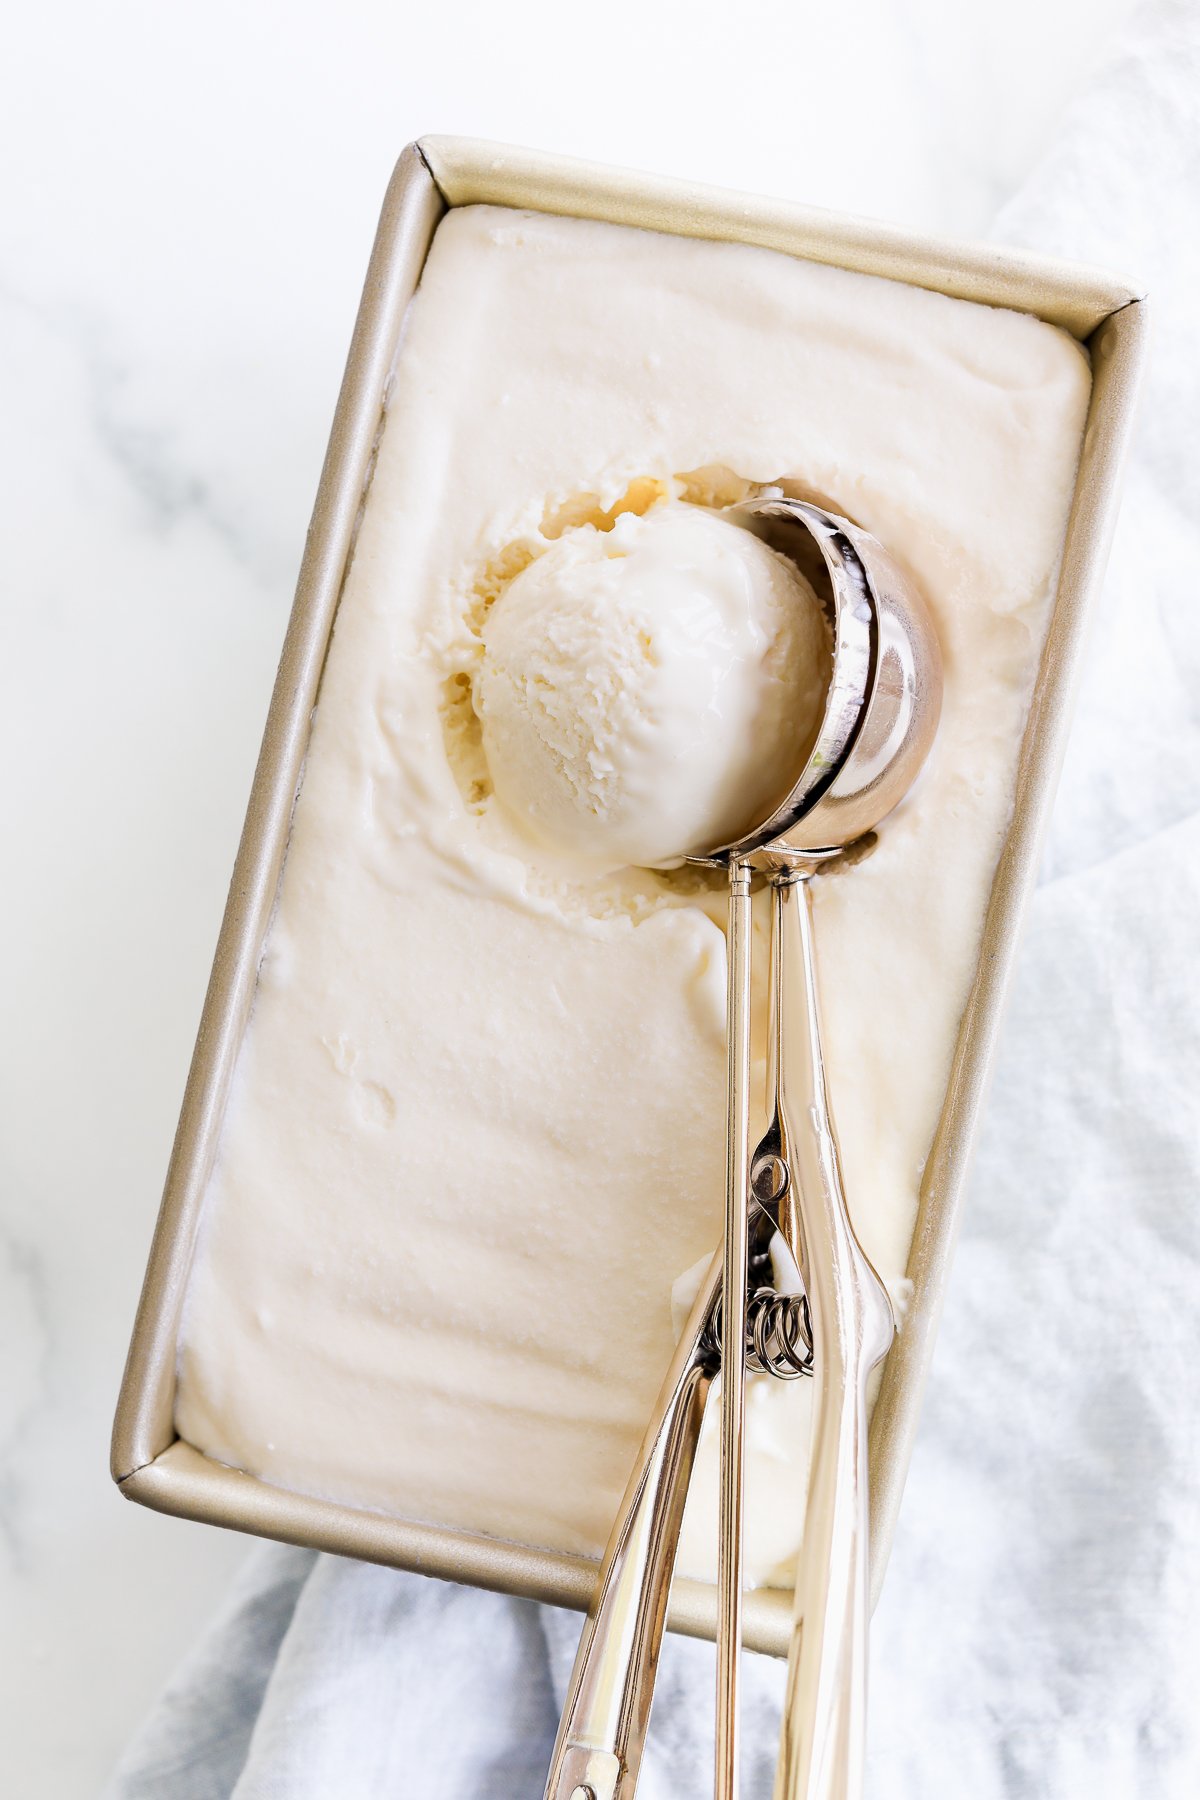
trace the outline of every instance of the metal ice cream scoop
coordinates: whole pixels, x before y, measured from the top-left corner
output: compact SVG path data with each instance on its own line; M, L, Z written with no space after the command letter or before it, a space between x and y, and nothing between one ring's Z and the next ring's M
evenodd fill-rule
M903 798L929 752L941 708L941 658L931 621L912 585L876 539L823 506L787 494L785 485L728 513L794 558L804 573L823 571L832 633L832 670L824 713L795 784L745 837L691 859L729 869L727 1191L725 1236L680 1340L614 1526L572 1674L547 1790L547 1800L633 1800L684 1503L707 1393L719 1359L722 1375L716 1778L717 1800L737 1796L745 1375L748 1366L815 1377L812 1454L775 1800L854 1800L861 1793L868 1633L866 1389L870 1373L889 1349L895 1328L888 1295L856 1238L847 1210L823 1064L807 882L822 866L865 838ZM750 888L753 872L765 871L773 887L769 1128L752 1157L749 1152ZM751 1206L781 1232L800 1270L806 1294L788 1303L746 1291Z
M932 746L941 705L941 657L931 621L915 589L876 539L819 506L781 496L756 502L748 510L757 520L806 533L824 561L832 593L833 671L824 718L797 785L763 827L722 851L730 867L732 916L747 864L769 871L773 887L771 1070L767 1133L749 1161L749 1180L758 1202L771 1206L801 1272L811 1320L815 1388L812 1454L776 1791L777 1800L855 1800L862 1785L869 1605L867 1559L867 1382L895 1335L887 1293L858 1242L847 1209L824 1069L807 881L825 861L863 839L905 796ZM740 1641L741 1480L740 1345L731 1311L725 1336L721 1537L717 1793L736 1794L736 1664ZM726 1291L738 1292L746 1208L732 1193L726 1223ZM730 1135L745 1115L736 1092L749 1052L730 1050ZM748 995L749 960L729 978Z

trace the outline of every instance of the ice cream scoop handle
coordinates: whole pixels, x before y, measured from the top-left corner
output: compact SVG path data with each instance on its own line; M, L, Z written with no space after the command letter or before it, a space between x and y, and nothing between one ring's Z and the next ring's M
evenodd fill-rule
M595 1595L581 1636L545 1792L550 1800L633 1800L648 1723L677 1542L702 1419L715 1366L713 1320L720 1290L722 1257L718 1254L709 1268L664 1383L607 1546Z
M868 1648L868 1523L866 1507L866 1383L846 1388L842 1405L828 1409L816 1444L796 1619L793 1627L775 1800L859 1800L863 1785Z
M824 1070L807 880L788 872L777 880L773 898L772 1056L775 1120L753 1163L754 1179L773 1178L761 1159L774 1155L786 1164L786 1188L778 1217L799 1264L809 1301L814 1351L814 1411L812 1453L775 1800L857 1800L861 1793L865 1732L869 1604L868 1561L867 1385L870 1373L891 1345L895 1325L887 1293L858 1242L848 1214Z

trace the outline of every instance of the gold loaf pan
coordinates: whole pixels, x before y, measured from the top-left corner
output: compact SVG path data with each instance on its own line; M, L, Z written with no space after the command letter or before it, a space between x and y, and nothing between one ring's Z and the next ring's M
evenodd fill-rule
M173 1419L177 1335L201 1208L274 902L323 663L367 490L401 326L438 221L447 208L482 202L609 221L681 235L742 242L1035 315L1070 331L1092 355L1093 389L1055 604L1020 759L1014 814L991 893L980 955L923 1184L908 1270L914 1289L904 1328L887 1359L870 1433L872 1585L877 1596L893 1536L1002 1008L1063 752L1087 617L1104 569L1144 348L1146 323L1144 297L1117 278L1031 256L908 233L795 205L469 140L432 136L404 150L387 190L340 392L193 1057L115 1418L111 1469L125 1496L159 1511L579 1609L588 1604L598 1568L588 1560L403 1520L285 1491L208 1459L177 1437ZM746 1595L745 1640L751 1648L787 1654L791 1593L764 1588ZM717 1595L707 1584L676 1580L668 1623L672 1629L712 1639Z

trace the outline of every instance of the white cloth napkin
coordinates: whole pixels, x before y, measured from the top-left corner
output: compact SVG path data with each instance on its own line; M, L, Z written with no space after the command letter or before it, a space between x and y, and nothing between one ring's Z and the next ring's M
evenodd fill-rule
M1126 501L1008 1023L892 1566L875 1627L869 1792L880 1800L1191 1799L1200 1792L1200 1199L1200 1007L1196 938L1200 901L1200 353L1190 322L1200 305L1200 16L1189 0L1160 0L1138 17L1105 75L1070 115L1043 169L1000 219L998 238L1128 271L1152 289L1156 343ZM575 1615L293 1549L257 1549L224 1610L130 1748L108 1790L109 1800L537 1800L580 1625ZM710 1789L712 1647L668 1639L640 1792L645 1800L693 1800ZM783 1669L753 1657L748 1666L746 1800L770 1793Z

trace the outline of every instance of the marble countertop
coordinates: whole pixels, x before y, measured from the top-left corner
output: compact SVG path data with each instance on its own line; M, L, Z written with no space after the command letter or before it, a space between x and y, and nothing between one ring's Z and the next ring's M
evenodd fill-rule
M488 136L760 190L933 228L978 235L1033 162L1130 0L1021 0L988 12L932 0L803 13L786 25L731 36L727 12L620 1L605 8L603 31L544 2L419 11L362 0L334 9L215 1L203 10L67 3L25 12L3 77L6 191L0 230L0 447L5 488L8 646L4 655L8 872L2 895L7 993L0 1079L0 1593L7 1791L52 1800L96 1792L123 1741L213 1606L245 1546L235 1537L124 1506L107 1478L107 1437L135 1302L280 641L378 205L395 154L427 129Z

